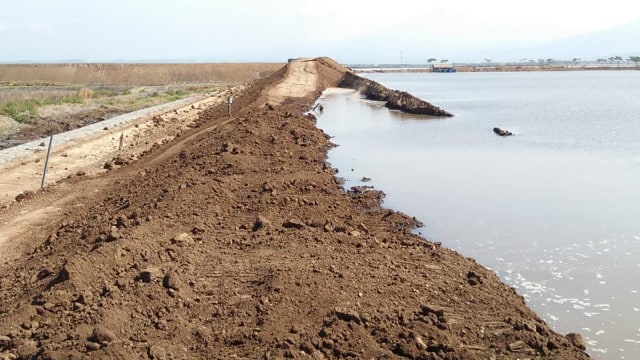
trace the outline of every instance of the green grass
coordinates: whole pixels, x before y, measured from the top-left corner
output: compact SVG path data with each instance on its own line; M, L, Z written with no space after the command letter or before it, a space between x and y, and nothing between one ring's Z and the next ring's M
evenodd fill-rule
M28 123L35 119L38 113L40 107L51 105L72 104L83 104L86 100L91 103L104 104L113 106L118 105L123 105L127 108L131 107L137 109L159 103L169 102L181 99L193 94L204 93L218 90L218 87L214 86L197 87L193 86L185 89L169 89L165 91L141 91L139 96L121 98L120 96L132 94L131 88L106 88L90 89L82 88L76 94L65 96L54 97L49 99L41 100L32 99L11 101L4 104L0 104L0 114L8 116L21 123Z
M168 90L164 93L170 96L183 96L188 94L188 92L184 90L180 89L176 90L175 90L172 89Z
M5 104L0 108L0 114L8 116L21 123L29 122L27 121L37 113L37 108L39 105L39 100L27 99L29 100L12 101Z
M23 123L29 122L33 117L37 115L38 108L42 106L68 104L81 104L85 101L82 97L75 95L73 96L68 96L42 100L29 99L23 100L11 101L0 107L0 114L2 114L12 118L18 122Z
M181 89L173 90L175 89L170 89L163 93L162 92L163 97L169 102L177 100L182 98L189 94L189 92Z
M93 97L97 98L106 97L113 97L119 95L119 92L113 89L95 89L97 90L93 90Z

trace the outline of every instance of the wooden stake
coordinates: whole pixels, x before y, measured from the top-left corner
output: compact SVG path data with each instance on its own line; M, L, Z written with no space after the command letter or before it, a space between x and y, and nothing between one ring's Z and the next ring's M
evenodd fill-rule
M41 182L41 189L45 188L44 187L46 175L47 174L48 164L52 147L53 135L50 135L49 145L48 148L45 162L42 179Z

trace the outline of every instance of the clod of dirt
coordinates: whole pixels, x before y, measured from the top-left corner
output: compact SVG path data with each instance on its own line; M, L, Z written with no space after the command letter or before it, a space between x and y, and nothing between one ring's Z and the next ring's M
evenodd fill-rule
M564 336L571 342L571 344L579 349L584 350L586 349L586 343L581 335L577 333L569 333Z
M293 229L302 229L305 227L305 223L298 219L292 218L287 220L283 223L283 227Z
M467 274L467 281L470 285L474 286L475 285L482 284L483 282L481 277L473 271L469 271Z
M177 235L171 239L171 243L180 246L190 246L195 244L195 242L193 238L187 233L182 233L178 235Z
M359 314L358 313L358 312L342 308L335 308L334 311L337 318L341 320L349 322L352 321L359 324L361 323L361 319Z
M117 156L112 159L113 164L116 165L120 166L128 164L128 161L124 159L121 156Z
M173 270L170 270L164 275L163 280L163 286L168 289L172 289L178 291L184 286L183 283L175 270L171 269Z
M85 305L89 305L93 303L94 298L93 294L89 291L82 291L76 300L76 302Z
M263 228L271 226L271 221L265 217L261 215L259 215L256 219L251 230L256 231Z
M103 345L106 345L114 341L116 338L115 334L110 330L102 326L96 326L93 330L92 335L87 339L91 342L96 343Z
M159 268L155 267L148 267L140 272L138 276L137 276L135 280L137 281L141 281L145 283L150 283L155 279L159 279L163 278L163 274L161 270Z
M300 343L300 350L301 350L308 354L312 354L315 350L315 348L312 344L307 341Z
M25 191L22 193L18 194L15 198L15 199L17 202L21 202L30 198L33 197L34 193L31 191Z
M149 349L148 354L150 359L153 360L166 360L167 357L164 349L158 346L151 346Z
M517 352L523 350L526 346L525 342L520 340L517 341L512 343L511 342L508 346L509 350L513 352Z
M437 316L443 316L444 314L444 309L441 307L436 305L428 304L422 304L421 307L422 313L423 315L427 315L431 313L435 314Z
M16 351L20 359L26 359L30 358L35 355L38 351L39 350L36 342L32 340L27 340L17 347Z
M70 273L65 264L59 271L56 277L50 281L48 285L47 284L47 288L50 288L58 284L68 280L70 279Z

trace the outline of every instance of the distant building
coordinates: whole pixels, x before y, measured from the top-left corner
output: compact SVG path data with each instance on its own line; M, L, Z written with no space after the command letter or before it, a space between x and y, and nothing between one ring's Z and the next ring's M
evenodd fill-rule
M432 65L432 72L449 73L453 73L457 71L453 65L454 64L447 63L438 63Z

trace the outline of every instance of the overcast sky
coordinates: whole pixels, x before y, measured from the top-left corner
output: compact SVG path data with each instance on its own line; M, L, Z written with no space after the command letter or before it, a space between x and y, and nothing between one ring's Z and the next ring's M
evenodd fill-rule
M526 2L510 0L411 1L407 0L380 1L316 0L231 0L227 1L177 0L0 0L0 62L77 60L92 61L142 61L165 60L233 62L242 61L284 61L289 57L327 55L346 63L398 63L402 54L402 62L421 62L430 57L463 61L484 59L479 54L489 57L500 49L535 47L558 40L609 28L636 20L640 17L640 1L621 0L589 1L538 0Z

